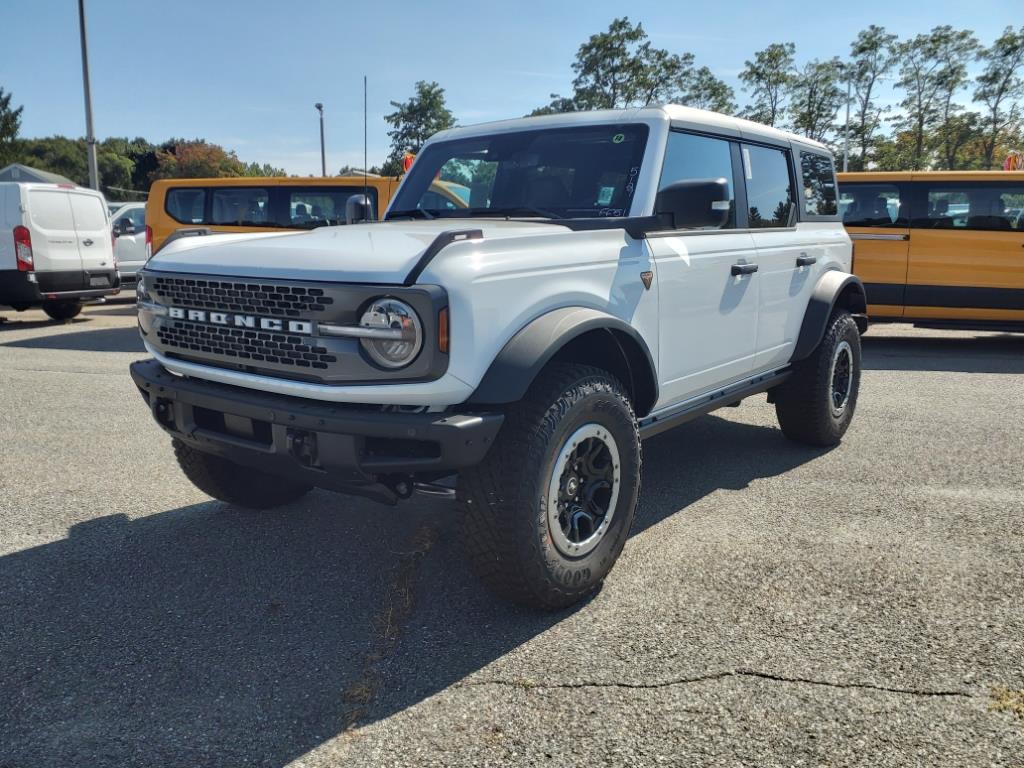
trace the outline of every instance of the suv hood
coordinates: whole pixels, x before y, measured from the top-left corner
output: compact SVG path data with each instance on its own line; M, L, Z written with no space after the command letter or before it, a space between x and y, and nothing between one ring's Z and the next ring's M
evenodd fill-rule
M443 231L481 229L486 240L569 232L552 224L472 218L446 220L380 223L324 227L307 232L231 234L181 238L162 249L148 262L147 269L229 276L336 282L401 283L433 240Z

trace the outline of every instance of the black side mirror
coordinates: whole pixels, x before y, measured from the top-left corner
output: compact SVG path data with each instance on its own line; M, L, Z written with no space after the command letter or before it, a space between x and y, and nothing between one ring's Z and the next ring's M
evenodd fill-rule
M121 221L121 234L128 235L135 234L135 228L134 224L130 219L126 218Z
M345 213L346 224L351 224L367 222L371 222L375 220L375 214L373 205L368 196L361 194L353 194L346 200Z
M679 181L669 185L658 192L655 203L655 214L670 219L672 229L689 229L720 228L728 222L731 206L728 189L728 181L724 178Z

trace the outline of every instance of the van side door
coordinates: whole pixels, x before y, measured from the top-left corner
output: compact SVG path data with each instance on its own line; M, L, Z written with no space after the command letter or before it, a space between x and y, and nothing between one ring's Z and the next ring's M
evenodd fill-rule
M995 321L1024 321L1024 183L991 179L955 181L916 180L918 199L912 223L906 297L906 317L916 319Z
M727 139L672 130L669 135L659 189L682 180L726 178L732 200L729 220L722 229L668 231L649 234L646 242L656 266L659 289L659 366L660 406L669 405L721 385L738 380L750 372L754 354L758 304L758 288L755 247L750 232L737 228L736 182L739 151L735 142Z
M111 286L110 275L113 269L113 245L108 213L104 201L99 195L82 192L69 192L69 198L75 225L76 236L87 288Z
M840 180L840 213L854 247L853 272L864 282L869 316L881 318L898 318L903 316L911 236L910 225L910 182L847 182Z

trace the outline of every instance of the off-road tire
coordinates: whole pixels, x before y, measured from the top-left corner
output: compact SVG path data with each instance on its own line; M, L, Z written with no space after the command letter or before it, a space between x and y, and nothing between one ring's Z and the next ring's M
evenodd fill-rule
M81 313L83 306L81 302L75 301L45 301L42 306L43 311L52 319L56 321L67 321L72 319Z
M511 405L494 445L480 465L460 474L457 497L463 525L464 543L472 568L487 587L504 598L529 607L548 610L570 606L598 588L622 551L632 523L640 487L641 447L635 414L621 384L612 376L597 367L555 362L542 371L522 401ZM605 532L592 550L578 557L566 556L555 544L548 520L549 487L566 443L581 427L595 425L611 436L618 451L618 491Z
M307 493L311 488L277 476L263 473L256 469L237 464L221 457L196 450L178 439L173 439L173 447L178 464L186 476L197 488L214 498L235 505L251 509L269 509L297 500Z
M852 316L844 310L837 310L831 316L822 340L809 357L796 363L790 377L775 390L776 413L783 433L792 440L810 445L828 447L835 446L840 442L852 419L857 401L861 372L861 352L860 333ZM843 407L837 411L834 407L834 363L838 354L849 360L849 377L848 392Z

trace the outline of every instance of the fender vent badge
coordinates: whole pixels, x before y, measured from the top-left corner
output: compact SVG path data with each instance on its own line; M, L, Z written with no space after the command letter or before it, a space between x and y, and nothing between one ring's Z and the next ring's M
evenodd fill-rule
M640 276L643 283L645 287L645 289L649 290L651 286L653 278L653 271L643 271Z

